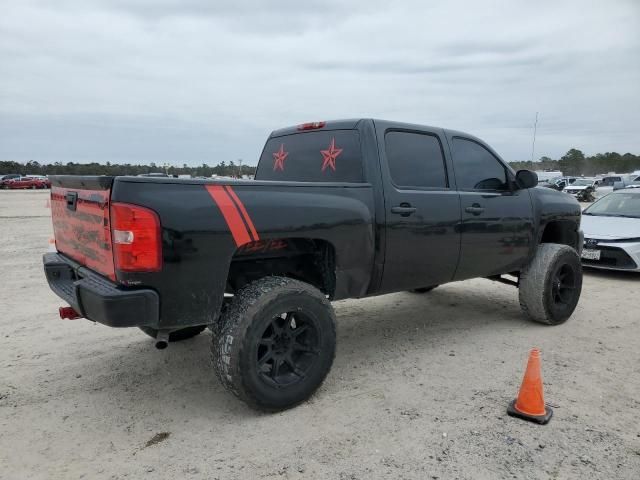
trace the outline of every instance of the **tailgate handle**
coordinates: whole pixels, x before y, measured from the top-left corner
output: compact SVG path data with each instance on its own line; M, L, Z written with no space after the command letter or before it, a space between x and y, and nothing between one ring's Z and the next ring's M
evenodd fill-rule
M68 209L74 211L76 211L77 205L77 192L67 192L65 197L66 199L66 204Z

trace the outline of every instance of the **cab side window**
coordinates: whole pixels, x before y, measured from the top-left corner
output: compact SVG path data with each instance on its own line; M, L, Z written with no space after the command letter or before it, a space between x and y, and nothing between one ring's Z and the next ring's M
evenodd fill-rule
M471 140L465 139L458 137L454 137L453 142L453 153L455 173L458 190L477 190L500 191L509 190L508 178L506 169L491 152L481 145Z
M385 149L391 178L394 184L400 189L427 188L443 189L448 187L447 177L442 149L439 139L435 135L401 131L388 131L385 136Z

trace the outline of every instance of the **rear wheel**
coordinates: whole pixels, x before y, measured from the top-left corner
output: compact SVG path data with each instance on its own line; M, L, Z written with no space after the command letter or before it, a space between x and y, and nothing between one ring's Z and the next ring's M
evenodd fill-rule
M283 277L266 277L244 287L236 294L222 318L218 335L213 335L212 354L214 367L220 380L225 387L250 406L261 410L276 411L292 407L310 397L321 384L330 370L335 354L335 317L332 306L323 293L312 286L303 282Z
M169 342L175 342L185 340L193 337L201 333L206 327L206 325L199 326L188 327L171 332L169 336ZM148 335L153 338L157 337L158 330L150 327L143 326L138 328Z
M569 246L549 243L550 244L540 244L532 263L520 274L519 287L519 299L522 310L531 319L537 322L551 325L555 325L565 322L571 315L575 309L580 298L582 283L582 268L579 256L574 249Z

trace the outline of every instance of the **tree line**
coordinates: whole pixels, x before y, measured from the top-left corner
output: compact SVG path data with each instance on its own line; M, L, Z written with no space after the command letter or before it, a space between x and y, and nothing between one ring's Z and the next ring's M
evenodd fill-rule
M16 173L26 175L61 175L65 174L74 175L135 175L147 173L158 173L163 172L172 175L185 175L209 177L213 175L236 177L243 175L254 175L257 167L244 165L240 166L232 161L228 163L223 161L214 166L204 164L197 166L189 166L184 163L182 167L157 165L153 162L148 165L100 163L79 163L69 162L65 164L58 162L50 164L42 164L36 161L21 163L13 161L0 161L0 174ZM565 175L588 176L610 172L624 173L640 170L640 156L629 153L621 154L614 152L599 153L592 156L585 156L582 151L573 148L557 160L543 155L537 162L525 161L514 161L509 164L516 170L520 169L541 170L561 170Z
M214 174L220 176L238 177L242 175L254 175L257 167L244 165L240 166L233 161L227 163L223 161L213 167L204 163L198 166L189 166L184 163L182 167L157 165L153 162L148 165L126 164L99 163L95 162L89 163L81 163L69 162L65 164L59 162L48 164L42 164L36 161L21 163L13 161L0 161L0 174L6 174L15 173L25 175L107 175L111 176L126 175L135 175L151 173L166 173L170 175L190 175L194 177L210 177Z
M626 173L632 172L636 170L640 170L640 155L636 155L629 153L621 154L614 152L599 153L592 156L585 156L583 152L577 149L572 148L567 153L557 160L544 156L537 162L525 161L510 162L510 165L516 170L520 169L541 170L560 170L564 175L581 176L593 176L599 174L604 174L609 172Z

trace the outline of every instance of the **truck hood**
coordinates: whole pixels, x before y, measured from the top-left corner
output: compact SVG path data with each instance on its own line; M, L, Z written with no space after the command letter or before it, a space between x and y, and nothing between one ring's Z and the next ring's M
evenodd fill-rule
M581 225L585 238L590 238L614 240L618 240L628 238L640 238L640 218L612 217L605 216L583 215Z

